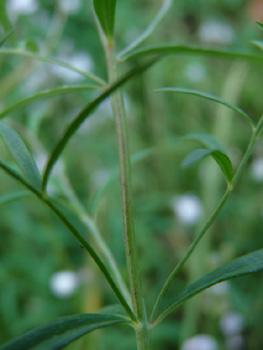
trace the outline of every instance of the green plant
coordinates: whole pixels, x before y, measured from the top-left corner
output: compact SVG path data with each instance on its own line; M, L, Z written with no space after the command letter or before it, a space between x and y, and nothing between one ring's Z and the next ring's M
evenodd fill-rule
M63 318L44 326L39 327L16 340L1 347L2 350L21 349L60 349L82 336L96 329L113 325L129 325L135 330L138 350L151 349L151 330L180 305L192 297L211 286L223 281L263 270L263 253L262 249L241 257L225 265L206 275L192 284L184 291L176 295L168 307L162 307L162 302L166 293L174 280L204 235L213 223L232 192L261 134L263 126L263 117L256 123L240 108L220 98L197 90L177 88L161 88L158 92L184 93L204 98L228 107L241 116L251 127L252 135L243 157L235 172L232 163L225 148L213 136L203 133L188 134L185 138L199 142L203 147L193 151L185 158L183 165L187 167L210 155L221 169L226 181L226 190L220 201L195 238L187 251L166 280L153 307L150 318L146 309L142 287L134 224L131 181L131 162L129 148L128 132L122 88L124 84L147 70L165 56L174 54L201 55L244 60L263 64L263 56L219 49L211 49L169 44L138 48L149 36L172 4L171 0L166 0L157 16L143 34L123 51L116 55L114 33L116 0L94 0L94 11L101 40L105 52L108 77L108 82L92 74L81 71L65 63L42 56L27 50L1 48L0 55L18 55L66 67L83 75L92 81L93 85L63 87L35 94L16 103L0 113L1 118L38 99L76 91L94 89L101 93L83 108L66 128L50 154L44 173L40 175L33 158L18 133L8 124L0 122L0 135L13 157L21 173L1 161L0 166L2 170L25 187L28 193L32 193L52 211L94 260L106 279L126 314L117 313L111 314L102 313L94 314L84 314ZM69 218L58 200L47 194L47 187L53 168L70 140L82 124L109 95L111 98L112 108L115 120L119 159L119 171L121 194L122 217L128 275L130 289L126 287L113 255L101 236L93 219L88 215L80 202L69 189L65 189L74 211L82 219L100 250L102 258ZM5 10L2 23L7 33L0 43L14 36L9 31L8 21ZM126 63L132 66L125 74L120 74L120 66ZM21 192L12 196L21 196Z

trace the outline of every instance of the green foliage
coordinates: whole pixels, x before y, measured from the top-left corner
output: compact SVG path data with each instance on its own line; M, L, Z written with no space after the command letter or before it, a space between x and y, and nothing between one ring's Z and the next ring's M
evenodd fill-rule
M41 187L41 178L37 167L33 158L32 157L23 141L19 135L12 127L7 124L0 122L0 135L13 157L16 162L27 179L31 185L38 189Z
M8 124L0 122L0 135L23 176L8 161L9 154L3 149L0 166L6 176L0 182L0 201L3 220L3 247L0 252L3 268L0 274L0 287L3 292L0 301L3 314L0 324L5 342L38 324L49 322L2 346L0 350L25 349L61 349L73 342L76 348L112 348L111 331L98 338L82 337L95 329L124 324L130 325L135 331L138 350L151 350L151 331L181 304L215 284L250 274L263 270L263 250L256 250L261 243L258 220L261 214L258 209L261 197L248 174L241 175L258 142L260 151L263 115L256 124L250 116L263 111L262 99L258 96L263 56L235 48L241 45L234 42L231 49L222 49L219 43L210 46L179 44L191 35L194 41L203 41L199 24L205 23L204 7L195 2L194 12L190 3L178 3L166 0L152 13L141 1L118 2L118 26L115 25L116 0L93 0L93 4L82 3L77 15L74 8L55 7L48 34L46 22L36 15L15 24L16 31L26 39L16 41L5 6L1 1L0 21L4 30L0 44L9 43L18 48L1 48L1 105L0 118L16 117L15 127L27 139L25 143L15 129ZM221 316L220 312L210 313L197 307L189 311L187 303L181 314L177 313L176 335L163 326L154 340L159 349L179 347L182 339L204 331L204 325L197 322L201 314L210 321ZM65 301L46 286L59 268L81 270L77 275L79 290ZM181 205L177 195L192 190L202 201L202 223L180 221ZM187 152L182 165L188 167L211 155L224 175L228 186L220 200L221 180L213 171L214 164L204 164L202 176L194 168L182 174L179 164ZM117 349L133 349L132 335L124 327L117 331L118 339L113 346ZM241 94L241 70L234 76L235 69L240 63L235 61L243 60L242 75L248 72L247 66L257 65L249 71ZM249 141L246 136L246 125L232 120L232 111L241 116L253 129ZM151 90L196 96L198 100L171 98L170 94L154 94ZM41 78L26 80L39 69L38 62L48 63ZM43 158L47 159L42 178L28 148L32 150L42 169ZM240 310L252 304L241 296L245 288L238 288ZM92 6L99 26L97 35L88 15ZM169 25L158 34L155 30L166 14ZM120 302L109 315L102 307L116 301ZM238 204L233 197L230 207L226 205L233 190L237 191ZM189 144L186 140L202 144L189 153ZM42 4L49 19L52 4ZM218 4L218 13L224 14L225 2ZM262 289L255 283L247 295ZM78 314L53 321L49 320L65 314ZM156 87L173 85L176 80L185 87ZM147 39L158 42L139 48ZM202 243L203 237L209 233L214 238ZM68 230L75 241L64 235L63 227ZM234 305L225 294L224 304ZM168 45L159 39L164 36L169 39ZM252 43L262 48L261 42L254 39ZM35 197L48 211L34 202ZM66 73L79 73L73 79ZM163 272L171 268L166 280ZM57 67L65 69L64 73L55 71ZM219 97L201 90L214 91ZM74 58L73 45L79 51ZM234 166L223 143L229 149ZM255 252L234 259L248 251ZM167 55L176 57L161 61ZM216 102L205 104L200 99ZM25 315L20 327L20 314ZM178 24L173 20L175 12L177 16ZM105 280L97 278L99 271ZM36 287L35 295L29 294ZM216 324L213 332L218 335ZM241 32L239 40L245 40ZM101 38L102 50L97 38ZM86 257L87 252L94 265ZM107 64L102 64L105 55ZM228 71L229 62L234 62ZM111 99L111 108L106 102ZM146 281L142 281L142 270ZM236 188L238 181L243 185ZM27 286L21 289L21 282Z
M14 341L7 344L0 348L2 350L42 350L46 349L53 350L58 350L63 348L80 337L97 329L103 328L127 322L125 318L119 316L99 314L84 314L80 315L76 315L62 318L45 325L39 327L27 333Z
M100 24L106 36L110 38L113 36L114 28L115 16L116 0L93 0L93 3L96 14Z

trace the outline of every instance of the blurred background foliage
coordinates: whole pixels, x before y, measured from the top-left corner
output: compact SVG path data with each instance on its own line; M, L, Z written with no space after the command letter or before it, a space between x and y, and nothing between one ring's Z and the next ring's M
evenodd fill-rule
M219 138L229 151L234 167L239 162L249 139L249 130L246 124L227 109L191 96L157 93L152 90L166 86L177 86L202 90L224 98L240 106L256 121L263 111L262 84L263 67L242 62L199 57L178 56L165 58L146 73L125 86L125 98L129 128L131 153L142 159L133 164L132 174L136 228L146 305L150 309L167 275L186 250L204 219L210 214L223 193L225 184L217 165L209 159L191 169L183 170L181 166L182 159L196 144L180 138L188 132L208 132ZM24 189L0 172L1 237L0 254L0 344L35 326L61 316L84 312L95 312L116 301L97 269L85 252L60 223L36 198L23 192L18 200L8 200L4 195ZM118 176L109 181L118 164L114 122L109 101L106 101L81 128L69 144L55 170L49 188L49 193L65 204L76 196L89 214L93 216L100 231L109 245L125 279L127 281L122 233ZM179 309L153 332L153 349L191 349L189 339L199 334L218 349L243 350L258 350L263 343L262 329L263 325L263 274L259 274L225 283L214 287ZM14 26L17 45L24 47L29 39L39 51L106 78L105 62L91 10L91 1L7 0L7 7L11 22ZM233 194L214 225L179 276L167 296L167 304L175 290L181 290L198 277L238 256L262 247L262 224L263 140L258 144ZM147 43L169 42L220 47L229 47L246 51L255 49L246 41L263 38L254 21L263 19L263 1L227 0L188 0L174 2L165 18ZM57 138L80 109L98 93L93 91L85 91L39 101L8 115L6 121L16 128L26 141L41 171ZM2 110L20 99L36 92L64 85L89 84L83 77L60 67L19 57L0 55L0 106ZM123 49L144 30L160 6L160 1L154 0L117 1L116 28L117 50ZM135 349L133 334L130 328L116 328L99 331L76 342L68 349ZM12 162L1 141L1 159ZM92 240L86 228L82 226L87 238Z

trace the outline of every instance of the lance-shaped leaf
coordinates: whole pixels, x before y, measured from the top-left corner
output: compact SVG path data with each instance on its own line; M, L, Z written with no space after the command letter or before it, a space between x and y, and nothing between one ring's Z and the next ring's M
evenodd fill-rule
M160 58L164 56L177 54L176 55L196 55L216 57L230 59L240 59L253 62L263 63L263 55L256 55L248 53L227 50L223 49L219 49L196 47L186 46L174 44L162 44L160 45L156 45L146 46L135 50L122 57L122 61L126 61L140 57L151 56L157 56Z
M203 159L209 155L212 156L217 163L221 169L224 175L227 182L227 183L231 183L233 178L233 175L232 164L230 160L227 155L226 155L219 150L200 149L196 149L188 154L185 158L182 163L183 167L188 167L194 164Z
M94 9L100 24L104 32L107 37L112 37L114 29L115 13L116 4L116 0L93 0Z
M202 91L190 89L182 88L165 87L160 89L154 90L157 92L172 92L177 93L188 94L203 98L223 105L231 109L236 112L249 122L252 127L254 127L254 123L251 119L242 109L227 101L223 99L208 93Z
M39 171L33 158L29 152L24 142L17 132L12 127L5 123L0 122L0 135L19 167L31 185L38 189L41 188L41 179Z
M156 320L160 321L170 313L176 309L179 305L206 289L214 285L224 281L243 276L255 273L263 270L263 249L251 253L236 259L229 263L224 265L223 266L204 276L189 286L182 294L178 295L172 304L164 311L161 314Z
M69 93L87 90L99 90L102 88L101 87L94 85L80 85L78 86L64 86L49 90L39 92L19 100L20 101L16 102L1 112L0 113L0 119L4 118L6 115L10 113L18 110L36 101L40 100L42 101L43 99L58 96Z
M94 330L111 326L113 325L127 323L128 321L123 317L105 314L81 314L78 315L61 318L50 323L36 328L23 335L19 338L1 347L0 350L57 350L62 349L66 346L82 336Z

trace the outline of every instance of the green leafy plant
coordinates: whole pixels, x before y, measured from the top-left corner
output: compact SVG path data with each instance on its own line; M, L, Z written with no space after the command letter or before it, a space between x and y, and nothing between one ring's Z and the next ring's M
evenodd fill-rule
M75 340L96 329L118 325L128 325L135 330L138 350L151 349L151 332L163 319L176 310L180 305L204 290L220 282L250 274L263 270L263 249L242 256L207 274L193 283L181 293L176 293L169 305L162 308L162 303L169 288L201 240L218 216L236 185L243 170L261 135L263 127L263 115L256 123L239 107L223 99L202 91L175 87L162 87L155 91L162 93L189 94L222 105L230 109L243 118L252 129L252 135L239 166L233 166L227 151L217 139L206 133L193 133L185 136L182 142L194 141L202 146L190 152L183 161L183 167L188 167L210 156L215 160L221 170L226 182L226 190L220 201L195 237L188 249L165 281L157 298L150 315L145 306L145 297L143 293L134 221L131 179L131 163L149 156L149 151L131 159L129 148L129 135L122 89L125 84L151 68L164 57L168 55L198 55L241 60L263 64L263 55L219 49L213 49L171 44L140 47L151 34L172 5L172 0L165 0L158 14L142 35L117 54L114 32L115 22L115 10L118 2L111 0L93 0L93 6L98 30L106 58L108 81L88 72L82 71L66 63L25 50L14 48L1 48L0 55L14 55L65 67L84 76L93 83L88 85L64 86L36 93L13 104L0 112L1 119L33 102L54 96L88 90L96 90L99 94L85 106L63 130L62 136L58 138L49 155L44 172L40 174L31 153L22 138L14 128L5 122L0 121L0 135L12 156L15 163L15 168L1 160L0 166L3 171L24 187L26 191L7 194L4 200L11 200L32 193L53 212L91 257L104 276L124 311L126 315L101 313L93 314L83 314L66 317L36 328L16 339L2 346L0 350L61 349ZM118 145L119 167L112 177L119 175L121 195L122 219L129 287L125 283L112 253L97 229L93 218L87 214L77 199L73 198L72 206L92 234L93 239L100 249L100 253L96 251L91 243L65 213L55 198L49 195L47 188L54 167L71 139L82 125L108 97L110 97L116 126L116 134ZM2 47L12 36L12 43L16 44L5 9L1 21L6 33L0 41ZM103 193L103 189L92 201L95 207ZM120 73L121 68L126 65L126 73ZM261 48L262 42L252 42Z

